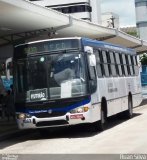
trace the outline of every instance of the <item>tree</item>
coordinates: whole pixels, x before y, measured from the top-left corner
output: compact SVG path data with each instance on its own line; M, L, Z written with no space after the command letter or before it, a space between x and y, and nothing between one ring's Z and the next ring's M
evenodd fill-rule
M140 61L142 65L147 65L147 54L145 53L141 56L140 57Z
M130 35L131 35L135 37L138 37L137 31L130 31L126 33Z

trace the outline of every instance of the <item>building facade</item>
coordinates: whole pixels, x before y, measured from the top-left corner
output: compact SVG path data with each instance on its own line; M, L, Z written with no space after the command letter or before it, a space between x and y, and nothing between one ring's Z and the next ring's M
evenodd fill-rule
M136 16L136 23L138 30L138 34L141 39L146 40L147 40L147 0L135 0Z
M101 24L101 15L100 4L101 0L71 0L73 1L65 0L29 0L32 2L38 5L40 5L44 7L51 8L60 12L65 13L63 14L68 14L80 19L91 21L91 22Z

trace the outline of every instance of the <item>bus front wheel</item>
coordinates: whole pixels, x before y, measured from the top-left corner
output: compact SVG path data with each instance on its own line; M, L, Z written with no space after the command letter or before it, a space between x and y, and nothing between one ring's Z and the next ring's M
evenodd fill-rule
M105 127L106 119L104 110L101 109L101 114L100 112L101 119L100 120L93 123L93 128L95 132L102 131L103 131Z

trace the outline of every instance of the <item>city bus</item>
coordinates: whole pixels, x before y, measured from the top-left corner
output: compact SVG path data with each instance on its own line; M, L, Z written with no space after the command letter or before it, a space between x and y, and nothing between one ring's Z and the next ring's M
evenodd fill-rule
M137 56L135 50L112 44L81 37L74 37L70 38L61 38L44 40L26 43L15 46L13 58L13 64L15 99L16 114L18 126L21 129L36 128L47 128L83 124L93 128L95 131L104 130L107 118L122 112L123 116L127 118L131 118L133 114L133 107L138 106L142 101L140 77L137 62Z

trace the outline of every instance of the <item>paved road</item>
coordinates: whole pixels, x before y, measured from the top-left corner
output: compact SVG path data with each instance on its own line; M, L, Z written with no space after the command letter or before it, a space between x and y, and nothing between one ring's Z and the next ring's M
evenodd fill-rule
M19 154L37 154L35 153L44 154L65 154L63 153L70 154L76 154L74 153L81 154L109 154L138 153L143 153L141 154L147 153L147 105L135 109L133 118L129 120L123 120L116 117L109 119L108 127L105 131L100 133L96 133L88 132L86 127L77 127L57 129L52 132L46 137L41 137L37 131L15 138L0 143L0 153Z

